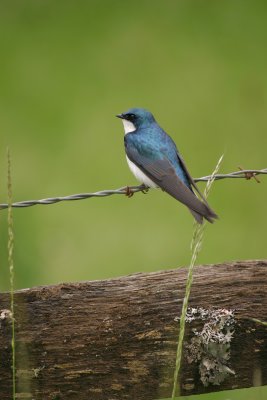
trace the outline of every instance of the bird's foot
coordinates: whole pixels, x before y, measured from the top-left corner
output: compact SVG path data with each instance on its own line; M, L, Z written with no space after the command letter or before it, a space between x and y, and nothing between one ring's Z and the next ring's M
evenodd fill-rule
M131 198L134 194L134 193L128 185L126 188L126 190L125 195L129 198Z
M147 194L149 190L149 189L150 188L145 185L141 185L140 187L141 191L143 194Z

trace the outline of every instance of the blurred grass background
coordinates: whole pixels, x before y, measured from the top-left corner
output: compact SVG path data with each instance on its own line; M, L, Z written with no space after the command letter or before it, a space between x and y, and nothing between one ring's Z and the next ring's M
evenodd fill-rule
M110 189L137 183L127 167L124 154L122 125L114 115L133 106L146 107L154 113L158 121L175 140L193 176L198 177L211 173L221 154L226 153L221 173L231 172L242 166L246 168L266 168L267 126L266 102L267 88L267 2L263 1L138 0L133 3L120 0L102 1L3 0L0 4L0 121L0 161L1 165L0 202L6 202L6 145L11 148L14 201ZM106 278L142 271L152 271L189 264L193 220L187 209L160 191L152 191L146 196L139 194L130 200L122 196L14 210L15 238L15 286L19 288L63 282ZM215 183L209 201L221 218L216 224L207 227L204 244L199 263L214 263L229 260L266 258L267 179L263 176L259 185L255 181L227 180ZM0 211L0 258L1 271L0 290L7 290L9 286L7 262L7 212ZM266 397L266 388L256 392L217 394L213 399L262 399Z
M221 172L232 172L240 166L247 168L266 168L267 126L266 102L267 88L267 23L267 3L263 1L227 1L154 0L127 2L121 0L105 1L10 0L0 3L0 100L1 140L0 161L1 165L0 202L6 202L6 145L10 146L12 157L13 197L15 201L116 188L137 183L125 161L122 124L114 115L133 106L146 107L153 112L161 126L172 136L194 177L206 175L212 171L221 154L226 153ZM153 271L189 264L193 220L187 209L160 191L151 191L148 195L138 194L131 199L122 196L14 210L15 238L15 284L17 288L71 281L100 279L142 271ZM229 260L266 258L267 177L261 176L261 185L254 181L228 180L215 182L209 201L220 217L219 221L207 227L204 244L199 263L214 263ZM6 210L0 212L1 245L1 290L8 289ZM203 191L204 184L198 184Z

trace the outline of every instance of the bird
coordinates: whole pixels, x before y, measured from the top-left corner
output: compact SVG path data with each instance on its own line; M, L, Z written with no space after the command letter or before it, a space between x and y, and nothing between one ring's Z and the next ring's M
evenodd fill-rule
M179 152L174 141L159 125L151 112L143 108L130 108L128 111L115 115L122 120L124 131L124 141L127 163L132 173L145 188L160 188L174 198L186 206L199 224L202 224L204 219L212 223L218 218L217 214L211 209L206 200L199 190L190 174L189 173L184 161Z

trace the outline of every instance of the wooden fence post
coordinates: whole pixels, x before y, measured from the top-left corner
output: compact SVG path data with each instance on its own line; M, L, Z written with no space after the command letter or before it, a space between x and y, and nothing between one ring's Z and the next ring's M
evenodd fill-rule
M15 293L16 365L16 376L18 399L50 400L69 399L112 400L122 399L141 400L158 399L170 397L172 388L181 307L184 296L187 268L127 276L110 280L74 283L20 290ZM267 326L262 323L267 321L267 260L225 263L217 265L199 266L195 268L186 328L180 386L182 395L196 394L267 384ZM0 388L1 400L11 399L11 334L9 293L0 293Z

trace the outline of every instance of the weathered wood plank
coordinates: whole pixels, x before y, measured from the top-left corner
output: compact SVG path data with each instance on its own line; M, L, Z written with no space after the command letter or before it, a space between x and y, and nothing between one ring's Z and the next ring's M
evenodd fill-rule
M158 399L170 396L174 369L179 317L181 310L187 273L185 268L146 274L138 274L110 280L77 283L35 288L17 291L15 295L17 386L18 398L39 400L74 399L106 400L127 399ZM181 385L182 394L190 394L267 384L267 327L251 319L267 320L267 260L259 261L246 261L196 267L190 301L190 309L187 326ZM0 386L1 400L11 399L11 328L8 314L9 304L9 295L3 292L0 296Z

